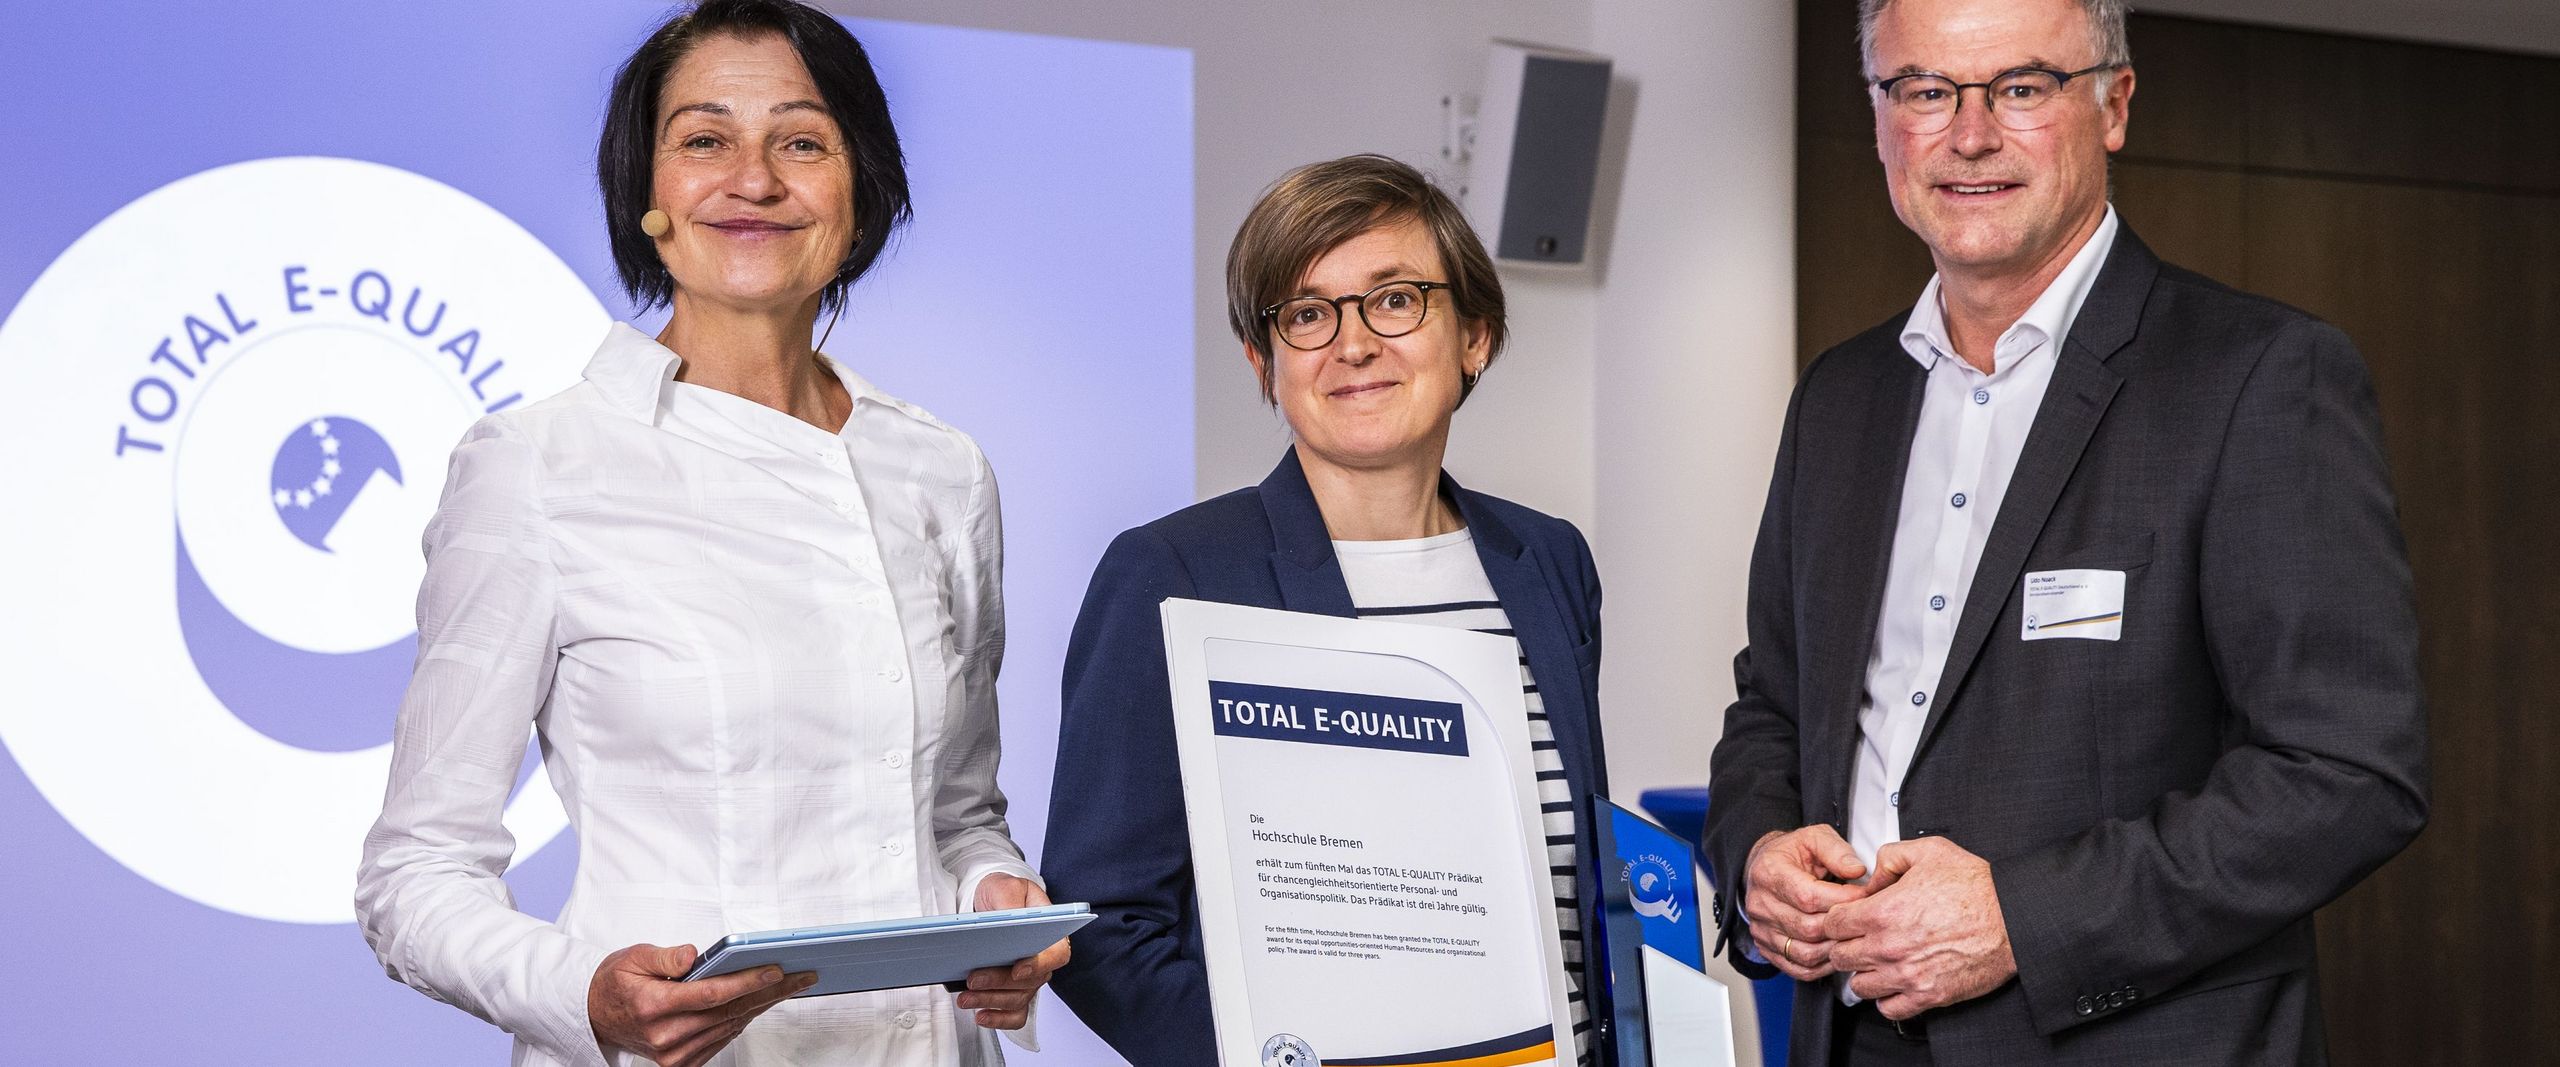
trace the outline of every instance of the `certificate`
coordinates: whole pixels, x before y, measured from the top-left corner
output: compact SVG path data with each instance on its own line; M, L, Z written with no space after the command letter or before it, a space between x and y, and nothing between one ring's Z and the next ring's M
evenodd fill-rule
M1511 640L1474 632L1170 599L1162 607L1179 753L1219 1059L1231 1067L1415 1067L1456 1064L1487 1067L1571 1062L1572 1039L1550 871L1534 784L1517 649Z

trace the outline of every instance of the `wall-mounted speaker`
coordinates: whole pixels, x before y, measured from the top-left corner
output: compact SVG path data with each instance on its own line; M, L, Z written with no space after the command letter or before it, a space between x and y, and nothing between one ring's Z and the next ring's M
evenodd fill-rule
M1473 221L1497 258L1518 262L1576 266L1585 259L1611 76L1611 59L1588 53L1499 40L1492 43L1479 114L1466 202Z

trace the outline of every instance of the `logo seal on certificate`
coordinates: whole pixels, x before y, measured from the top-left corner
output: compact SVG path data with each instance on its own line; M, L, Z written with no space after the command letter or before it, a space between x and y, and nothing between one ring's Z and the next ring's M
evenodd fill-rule
M1283 1033L1274 1036L1263 1044L1261 1061L1262 1067L1319 1067L1320 1062L1306 1041L1294 1035Z
M1163 604L1173 705L1220 1063L1241 1067L1319 1067L1377 1067L1453 1064L1493 1067L1570 1061L1573 1049L1550 869L1535 788L1516 648L1507 639L1460 630L1330 617L1175 599Z

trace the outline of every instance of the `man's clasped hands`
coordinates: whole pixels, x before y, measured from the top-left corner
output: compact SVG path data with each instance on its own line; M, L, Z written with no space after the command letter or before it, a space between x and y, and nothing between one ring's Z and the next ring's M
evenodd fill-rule
M1772 831L1755 843L1746 860L1743 908L1758 954L1796 980L1811 982L1846 974L1851 992L1873 1002L1885 1017L1898 1021L1989 993L2016 975L2016 964L1988 862L1941 836L1887 843L1878 850L1872 874L1832 826L1817 824L1790 831Z

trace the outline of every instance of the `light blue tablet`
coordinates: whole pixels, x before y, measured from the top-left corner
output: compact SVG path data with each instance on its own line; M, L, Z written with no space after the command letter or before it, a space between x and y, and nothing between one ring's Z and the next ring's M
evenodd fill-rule
M786 973L817 972L818 982L797 996L804 997L940 984L957 990L971 971L984 967L1008 965L1038 953L1094 918L1086 904L1074 903L1034 908L935 916L727 935L705 951L681 980L689 981L779 964Z

